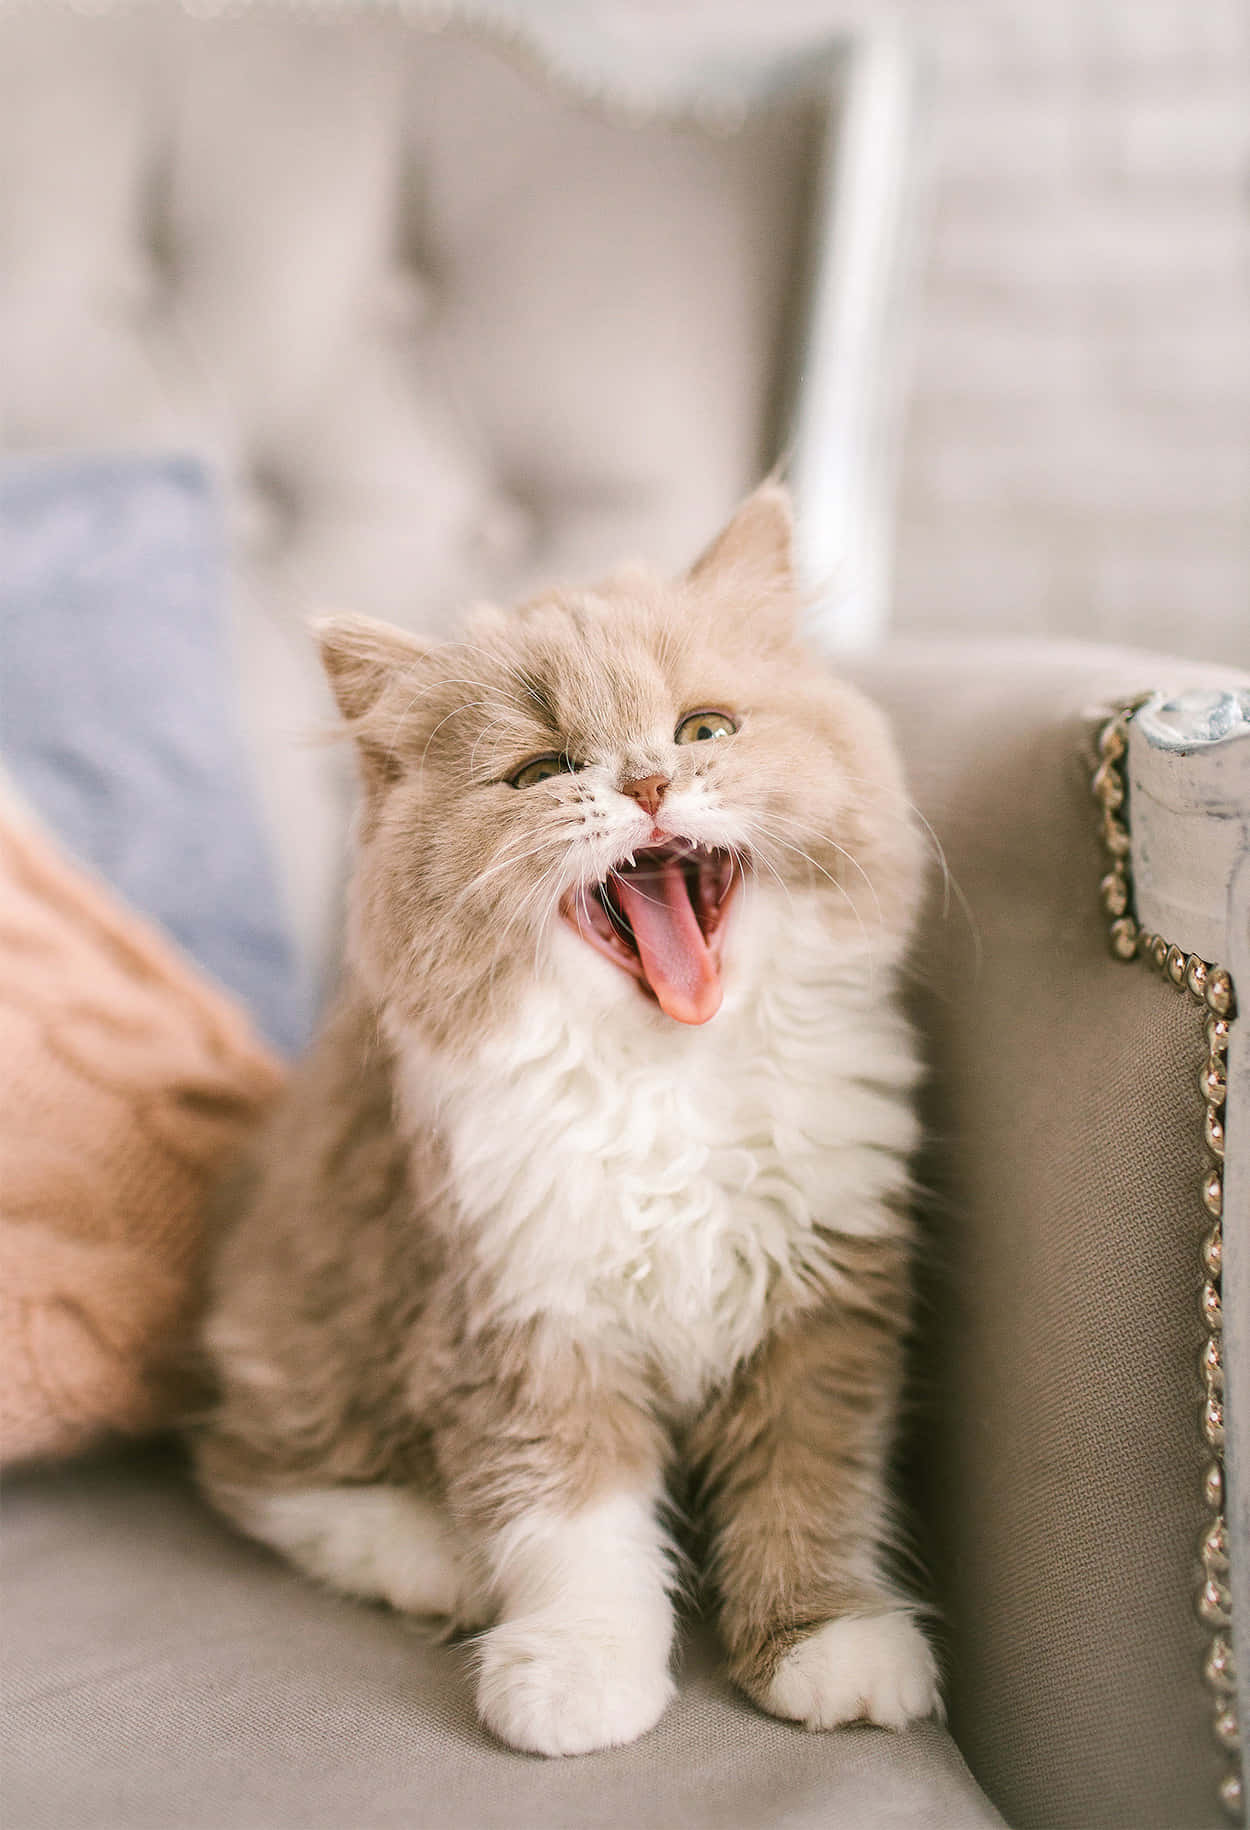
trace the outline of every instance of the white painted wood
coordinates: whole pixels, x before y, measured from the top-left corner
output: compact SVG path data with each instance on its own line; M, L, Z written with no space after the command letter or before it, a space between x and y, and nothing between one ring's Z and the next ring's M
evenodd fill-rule
M1138 919L1141 925L1207 960L1227 963L1231 931L1246 915L1230 908L1228 893L1241 856L1250 846L1250 691L1191 691L1169 698L1159 694L1140 709L1130 726L1129 765L1133 877Z
M1128 773L1133 875L1137 916L1143 927L1207 961L1227 967L1240 994L1241 1018L1234 1024L1228 1056L1222 1258L1226 1516L1230 1545L1235 1644L1244 1670L1250 1655L1250 691L1216 691L1154 697L1130 723ZM1242 1683L1243 1772L1250 1773L1250 1687Z
M888 620L907 316L914 231L919 124L917 63L911 46L895 35L869 34L852 41L839 60L839 101L830 114L809 238L809 281L790 434L788 473L796 504L799 572L814 601L809 626L830 649L863 649L882 637Z

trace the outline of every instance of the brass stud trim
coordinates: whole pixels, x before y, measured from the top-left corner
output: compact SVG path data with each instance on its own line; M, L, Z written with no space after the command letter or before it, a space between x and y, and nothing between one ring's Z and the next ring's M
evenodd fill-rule
M1212 1640L1204 1671L1209 1687L1219 1692L1230 1692L1236 1688L1236 1666L1231 1644L1225 1636L1216 1633Z
M1213 1054L1201 1072L1199 1086L1204 1097L1211 1106L1222 1107L1226 1099L1227 1085L1225 1068L1221 1058Z
M1225 968L1213 968L1209 973L1206 987L1205 998L1208 1006L1213 1012L1222 1017L1230 1017L1234 1014L1235 1000L1231 976Z
M1202 1493L1210 1517L1198 1547L1203 1580L1197 1596L1197 1613L1212 1634L1201 1674L1212 1699L1211 1731L1230 1763L1219 1784L1219 1803L1231 1819L1242 1822L1244 1797L1228 1572L1228 1537L1225 1508L1221 1273L1224 1134L1223 1112L1227 1088L1225 1058L1237 1005L1230 972L1138 927L1133 903L1127 781L1123 770L1130 720L1144 698L1116 709L1098 730L1091 788L1101 814L1099 826L1108 865L1098 887L1113 957L1122 961L1140 958L1203 1008L1207 1059L1198 1078L1204 1105L1204 1140L1212 1163L1201 1179L1200 1196L1209 1223L1201 1243L1202 1281L1199 1307L1206 1335L1199 1363L1202 1386L1200 1435L1212 1457L1204 1469Z
M1207 1529L1200 1543L1200 1558L1207 1574L1219 1575L1228 1569L1229 1565L1226 1527L1223 1518L1216 1518Z
M1213 1013L1206 1018L1205 1033L1209 1048L1213 1056L1221 1055L1227 1051L1231 1029L1231 1024L1228 1018Z

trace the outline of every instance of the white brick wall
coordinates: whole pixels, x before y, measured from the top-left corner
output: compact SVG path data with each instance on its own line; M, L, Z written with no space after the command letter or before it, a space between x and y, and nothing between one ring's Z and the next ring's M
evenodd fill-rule
M573 16L631 57L693 59L728 40L764 52L868 21L898 20L927 46L935 79L931 187L901 484L894 626L909 631L1024 631L1149 644L1250 665L1250 4L1242 0L832 0L510 0L556 27Z
M1241 0L951 0L926 10L926 35L937 74L931 202L902 476L895 624L903 629L1061 633L1160 646L1250 665L1250 14Z

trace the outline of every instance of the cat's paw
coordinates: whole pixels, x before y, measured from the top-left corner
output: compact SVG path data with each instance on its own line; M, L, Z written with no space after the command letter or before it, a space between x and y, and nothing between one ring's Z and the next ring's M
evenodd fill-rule
M502 1622L485 1635L480 1645L477 1702L482 1721L503 1741L520 1750L551 1756L578 1754L629 1743L655 1725L675 1691L666 1651L617 1625L585 1616L557 1621L538 1615Z
M784 1653L772 1678L759 1695L762 1706L773 1714L800 1722L812 1729L826 1729L861 1720L897 1730L940 1709L936 1660L926 1639L907 1612L900 1610L870 1617L849 1617L828 1622Z

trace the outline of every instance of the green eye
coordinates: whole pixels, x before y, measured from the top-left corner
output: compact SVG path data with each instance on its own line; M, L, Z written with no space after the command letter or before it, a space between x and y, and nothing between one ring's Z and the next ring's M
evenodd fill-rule
M701 711L686 717L679 725L675 733L675 743L688 744L723 738L735 734L738 728L736 721L728 714L718 711Z
M509 779L511 786L520 789L527 788L561 774L573 771L574 766L566 755L550 753L532 759L515 772Z

